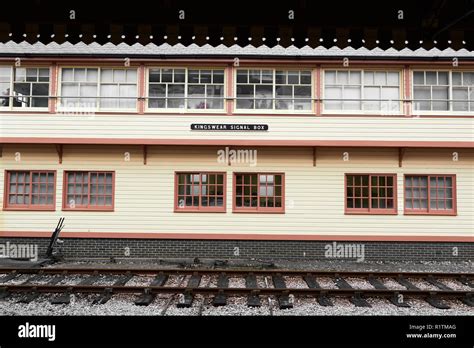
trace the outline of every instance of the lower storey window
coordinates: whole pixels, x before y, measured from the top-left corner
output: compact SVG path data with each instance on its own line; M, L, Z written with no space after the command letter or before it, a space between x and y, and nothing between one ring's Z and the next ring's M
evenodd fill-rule
M396 176L391 174L346 174L346 213L358 213L381 214L396 214Z
M236 173L234 176L234 189L235 195L234 210L238 211L280 212L284 212L284 174L262 173Z
M63 202L63 208L67 210L72 210L76 209L81 210L113 210L114 202L114 172L109 172L67 171L69 172L65 172L65 183L64 187L65 193L65 198Z
M448 215L455 214L455 175L405 175L405 212L413 214L446 214Z
M176 173L176 185L177 193L175 201L175 211L225 211L225 173L211 173L205 172L203 173Z
M7 171L7 179L5 205L6 208L23 209L43 209L47 210L55 208L55 171Z

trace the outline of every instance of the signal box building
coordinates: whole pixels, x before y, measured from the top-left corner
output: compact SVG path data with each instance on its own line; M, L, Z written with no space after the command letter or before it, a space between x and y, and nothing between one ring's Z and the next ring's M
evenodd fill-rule
M159 257L324 259L328 246L355 244L364 246L366 260L474 260L474 55L466 50L397 50L337 48L229 47L166 45L33 44L8 42L0 45L0 243L37 243L44 250L60 216L65 218L63 253L70 257Z

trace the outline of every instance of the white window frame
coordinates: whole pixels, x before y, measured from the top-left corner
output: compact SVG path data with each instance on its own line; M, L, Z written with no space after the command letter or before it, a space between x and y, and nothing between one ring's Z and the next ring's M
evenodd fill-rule
M314 88L315 84L315 80L314 69L310 67L306 68L271 67L267 68L263 67L255 67L242 67L234 69L233 82L233 87L234 93L233 97L235 101L233 112L243 114L293 114L310 115L315 113L315 92ZM237 72L240 70L272 70L273 77L272 92L272 101L273 109L239 109L237 106ZM311 78L311 85L286 85L289 86L310 86L311 90L311 94L310 98L311 108L307 110L275 109L276 101L276 70L283 71L309 71ZM281 98L283 100L290 98Z
M474 116L474 110L468 111L456 111L452 110L452 103L453 95L452 90L453 86L452 81L452 72L474 72L474 70L468 69L461 69L457 70L447 69L428 69L430 68L423 69L412 69L410 73L411 83L412 115L433 115L450 116L448 115L457 116L465 115L470 116ZM445 111L441 110L434 111L428 110L416 110L415 107L414 91L415 87L414 82L414 72L425 72L427 71L448 72L448 102L449 110Z
M58 82L57 93L57 110L60 112L74 112L72 111L85 112L91 111L98 112L112 112L123 113L138 112L140 81L139 71L138 67L102 66L60 66L59 68L57 82ZM123 99L136 99L135 106L134 108L100 108L100 100L101 72L102 69L122 70L126 70L135 69L137 73L137 79L136 83L137 87L137 94L135 97L125 98ZM63 69L98 69L97 82L96 104L95 108L89 108L73 107L73 108L62 105L62 98L69 98L62 95L62 75ZM91 100L94 98L86 98Z
M225 67L219 67L185 66L150 66L146 68L145 79L145 113L180 113L182 114L187 113L189 114L200 113L222 114L226 111L227 99L227 73ZM188 70L223 70L224 74L223 93L223 109L187 109L188 87ZM185 73L185 79L184 83L185 89L184 98L185 102L183 108L157 108L149 107L149 87L150 85L149 80L150 70L154 69L184 69ZM206 100L206 97L202 98Z
M336 67L329 67L321 69L321 84L320 88L321 94L321 115L335 115L339 114L344 115L377 115L382 117L387 116L398 116L404 114L403 103L403 90L404 82L402 70L397 68L381 69L374 68L368 69L358 68L347 69L343 69ZM326 83L325 79L326 75L326 71L344 71L351 72L349 71L361 72L361 81L360 85L361 89L361 97L360 102L361 106L361 110L353 109L355 110L327 110L324 105L325 99L325 91ZM398 111L394 110L363 110L364 97L364 72L383 72L385 73L394 72L398 73L399 79L399 94L398 101L399 107ZM375 85L375 87L380 86L381 85ZM345 100L341 99L341 103Z
M13 101L14 97L9 97L9 106L0 106L0 110L13 111L35 112L48 111L49 109L49 104L51 92L52 84L52 73L50 65L45 66L37 65L33 66L20 66L19 68L29 69L27 68L36 69L48 69L49 73L48 90L48 95L43 97L41 96L37 96L39 97L48 99L48 106L44 107L17 107L13 106ZM10 67L10 82L9 86L10 90L10 95L12 95L14 90L14 71L17 67L10 65L1 65L1 67ZM31 82L25 82L28 83L33 83Z

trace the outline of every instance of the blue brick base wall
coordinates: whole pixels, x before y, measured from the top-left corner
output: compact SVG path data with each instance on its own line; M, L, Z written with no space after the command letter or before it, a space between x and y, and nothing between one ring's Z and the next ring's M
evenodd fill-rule
M237 259L248 259L253 258L265 260L289 259L294 260L302 259L321 260L354 260L362 255L364 261L463 261L474 260L474 243L432 242L393 242L313 241L277 241L233 240L178 240L156 239L105 239L65 238L62 247L62 254L67 258L106 258L115 257L144 258L196 258ZM0 244L12 243L21 244L37 244L40 256L45 254L49 242L49 238L0 238ZM347 247L359 253L337 252Z

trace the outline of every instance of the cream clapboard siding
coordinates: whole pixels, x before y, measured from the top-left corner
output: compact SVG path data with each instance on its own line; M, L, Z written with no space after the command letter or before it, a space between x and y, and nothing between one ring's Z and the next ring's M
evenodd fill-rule
M199 116L183 115L103 115L65 115L61 114L13 115L0 115L0 137L11 137L108 138L178 139L212 139L307 140L358 140L369 141L373 140L440 141L474 141L474 118L452 118L448 116L441 118L393 117L363 117L305 116L279 116L267 117L261 114L250 116L239 116L205 115ZM217 123L215 122L269 124L269 132L203 132L190 130L190 123Z
M59 165L55 148L49 145L5 145L1 159L2 169L53 169L57 169L57 206L55 212L33 212L1 211L0 226L2 231L52 231L60 216L66 216L66 232L146 232L219 233L304 234L331 235L343 234L400 236L405 235L436 236L474 236L474 150L458 150L459 161L452 161L452 150L442 149L408 149L405 155L402 168L398 168L398 151L394 149L364 149L344 148L318 149L317 166L313 168L313 153L311 148L258 148L258 164L255 168L240 164L229 166L217 162L216 147L182 147L150 146L148 150L148 164L144 166L141 148L137 146L64 146L63 164ZM457 174L457 194L458 216L403 216L403 173ZM232 175L233 171L285 172L286 182L286 214L232 214ZM344 173L398 173L398 215L344 215ZM63 170L116 170L115 212L87 212L61 211ZM174 213L174 171L227 171L227 213ZM0 196L3 201L4 170L0 174L2 183ZM348 152L350 161L343 161L343 152ZM130 152L131 160L125 161L124 152ZM21 161L15 162L15 153L21 154Z

